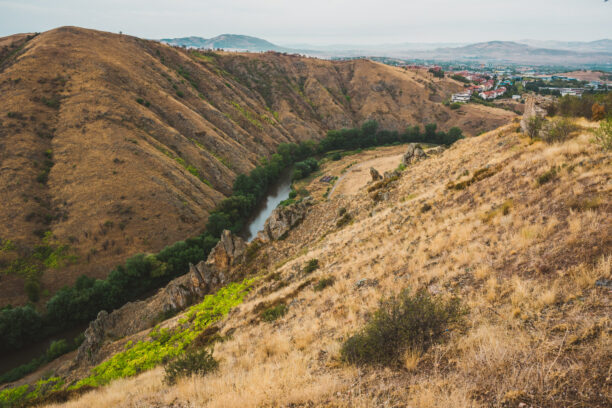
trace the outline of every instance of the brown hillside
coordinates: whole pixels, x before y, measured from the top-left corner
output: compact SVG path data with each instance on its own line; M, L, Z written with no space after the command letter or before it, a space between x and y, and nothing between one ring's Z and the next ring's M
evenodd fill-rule
M460 141L445 151L408 166L397 178L377 187L372 183L325 198L322 193L328 185L319 181L322 175L342 177L357 166L375 163L380 169L398 164L398 147L385 147L325 163L317 177L300 184L313 194L304 219L281 240L250 245L251 259L236 267L259 276L246 300L217 325L191 347L204 347L214 334L221 340L214 344L214 355L219 361L219 370L208 375L183 378L174 385L165 384L163 366L112 383L56 407L269 407L570 407L609 407L612 402L610 375L612 367L611 278L611 156L592 143L588 123L568 141L552 145L536 142L516 132L516 122L482 136ZM407 288L425 290L433 296L458 297L467 310L464 324L449 328L442 340L427 350L409 349L391 367L355 366L341 360L340 346L370 320L380 301ZM102 347L117 354L140 340L151 341L153 329L119 339L109 338ZM57 366L41 369L67 377L67 382L92 373L72 371L67 361L62 369ZM261 312L278 304L286 304L286 313L269 323ZM187 330L181 315L165 321L162 326ZM125 353L122 358L135 366L143 356ZM368 173L353 179L336 182L367 183ZM317 258L319 268L308 272L305 264ZM339 224L343 210L351 216L350 222ZM321 287L322 279L328 279L328 287ZM552 177L542 177L553 169ZM104 368L112 373L115 365Z
M44 233L50 230L58 242L68 245L76 260L70 265L45 271L41 285L51 293L83 273L98 277L106 276L110 268L134 253L159 250L166 245L201 232L210 209L230 192L234 176L252 169L261 157L270 154L280 142L321 138L328 129L358 125L366 119L377 119L386 128L400 129L409 124L421 124L436 121L443 130L458 124L470 136L496 127L514 116L507 111L469 106L453 112L439 103L461 87L451 80L435 80L424 72L409 72L368 61L334 62L275 54L195 53L132 37L66 26L34 36L20 35L1 39L0 65L0 196L0 238L13 240L23 255L39 244ZM25 301L22 278L3 275L0 287L0 305Z

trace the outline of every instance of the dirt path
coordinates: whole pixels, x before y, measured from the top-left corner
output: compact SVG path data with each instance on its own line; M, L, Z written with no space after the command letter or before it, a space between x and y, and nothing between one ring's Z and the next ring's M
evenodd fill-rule
M398 153L395 151L391 151L392 154L380 157L376 157L354 165L347 170L336 182L329 195L330 199L335 194L354 195L371 180L369 169L373 167L382 175L386 171L394 170L400 164L403 153Z

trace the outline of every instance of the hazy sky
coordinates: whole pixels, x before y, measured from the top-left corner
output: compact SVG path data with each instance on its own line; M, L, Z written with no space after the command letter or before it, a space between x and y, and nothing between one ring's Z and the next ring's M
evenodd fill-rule
M21 32L39 32L63 25L73 25L115 32L121 32L147 38L179 37L191 35L209 37L224 33L245 34L260 37L281 44L297 43L328 44L340 43L465 42L526 39L589 40L612 38L612 3L601 0L306 0L29 0L0 0L0 36Z

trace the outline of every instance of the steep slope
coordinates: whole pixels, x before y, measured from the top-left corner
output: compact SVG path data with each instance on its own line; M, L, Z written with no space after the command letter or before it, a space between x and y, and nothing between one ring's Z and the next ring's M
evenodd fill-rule
M360 125L365 119L378 119L384 127L401 129L408 125L437 121L442 130L459 124L469 136L502 124L514 115L497 109L452 111L438 103L462 86L450 80L435 80L423 72L407 72L368 61L335 62L272 54L236 54L191 52L132 37L65 26L33 37L21 36L1 40L18 44L0 62L0 91L4 102L0 106L0 239L11 241L10 250L0 254L2 267L20 257L26 259L39 249L62 248L60 257L45 258L43 270L29 268L1 277L0 305L24 303L24 277L40 280L43 295L71 282L82 273L101 278L130 254L159 250L166 245L202 232L210 209L230 193L235 175L249 171L264 157L273 153L278 143L321 138L328 129Z
M612 217L611 196L612 163L609 155L591 143L588 129L562 144L546 145L516 133L516 123L478 137L460 141L447 150L410 165L399 177L376 188L373 184L326 200L322 193L327 185L318 178L303 185L312 192L313 202L302 221L281 240L250 245L251 259L236 268L257 274L249 296L223 320L195 340L191 347L202 347L214 334L220 339L213 351L220 363L219 370L204 377L185 378L172 387L163 382L163 368L156 368L131 378L116 381L58 407L146 406L171 407L347 406L499 407L528 405L542 407L571 406L607 407L612 401L610 370L612 366L611 284ZM355 367L340 360L339 350L343 342L369 320L379 301L406 288L423 289L435 296L457 296L467 309L465 326L447 331L445 339L426 351L407 354L394 367ZM130 347L168 347L155 328L105 345L118 356L93 374L89 383L131 374L152 355L129 353ZM397 146L326 163L321 175L338 176L375 157L397 160ZM283 303L287 312L271 322L262 319L262 311ZM188 324L180 316L163 323L162 327L184 331ZM338 224L342 211L352 216L349 223ZM320 266L314 272L304 267L314 258ZM335 280L321 290L320 281L331 277ZM120 375L123 366L133 369ZM230 296L218 295L219 303Z

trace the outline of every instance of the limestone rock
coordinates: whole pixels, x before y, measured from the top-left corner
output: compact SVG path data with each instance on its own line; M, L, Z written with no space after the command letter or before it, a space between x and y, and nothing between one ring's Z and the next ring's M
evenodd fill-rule
M427 151L427 154L432 155L436 155L441 154L447 149L443 146L438 146L433 148L432 148Z
M371 167L370 168L370 174L373 182L374 181L382 180L382 176L380 174L375 168Z
M243 260L246 249L246 244L243 239L233 234L228 230L223 230L220 240L210 253L206 262L211 265L220 270L228 270L229 268L238 264Z
M427 156L421 147L418 144L412 143L408 145L408 148L402 159L402 163L405 165L409 165L423 159L427 157Z
M263 230L258 234L258 238L265 242L279 239L287 233L296 225L303 220L311 203L312 199L311 197L306 197L301 202L285 207L277 207L270 215L266 221Z

